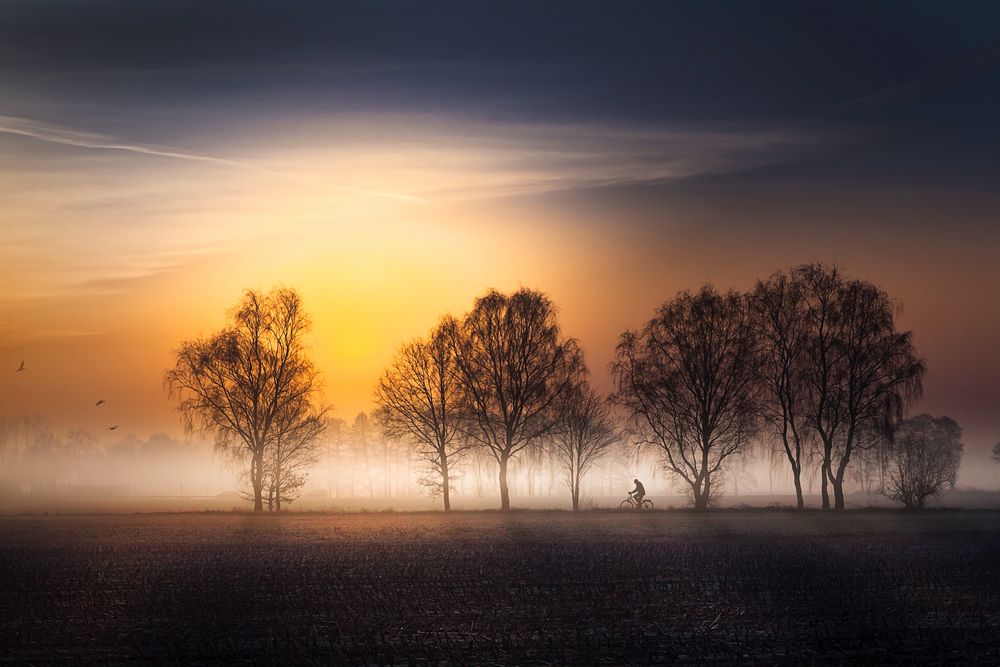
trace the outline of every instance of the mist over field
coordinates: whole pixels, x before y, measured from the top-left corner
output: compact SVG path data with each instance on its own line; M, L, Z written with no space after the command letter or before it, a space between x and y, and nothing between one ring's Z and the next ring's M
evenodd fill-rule
M142 439L130 434L110 437L108 445L100 446L90 434L76 431L60 437L43 419L25 420L9 432L0 478L1 513L56 511L182 511L252 509L237 467L213 451L212 443L158 433ZM324 445L323 458L308 470L308 480L300 497L285 508L293 511L440 510L442 501L419 482L425 474L419 458L406 445L377 438L366 448L351 447L349 432L339 440ZM654 455L635 458L623 452L620 459L597 464L584 480L582 504L585 509L617 508L635 477L641 478L658 507L682 508L690 506L682 488L666 479ZM795 496L789 475L783 466L751 456L735 476L727 477L719 506L794 506ZM541 459L513 465L512 473L513 503L515 508L571 509L570 489L552 460ZM495 509L500 502L494 463L481 457L460 467L452 500L457 509ZM1000 494L995 487L971 488L961 486L942 495L937 504L944 507L1000 507ZM859 481L853 484L849 507L894 506L893 502ZM818 508L818 474L806 478L807 505Z

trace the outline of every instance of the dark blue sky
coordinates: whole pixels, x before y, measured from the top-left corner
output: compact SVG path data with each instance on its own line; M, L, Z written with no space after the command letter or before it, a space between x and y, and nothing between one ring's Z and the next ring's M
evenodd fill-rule
M547 123L684 124L719 127L793 128L860 137L849 153L822 154L795 177L837 178L864 185L875 174L891 183L929 181L988 187L997 175L1000 138L1000 4L989 2L667 2L281 2L14 1L0 7L0 79L7 90L0 115L31 117L62 124L70 115L94 131L127 130L132 122L143 124L143 138L167 144L184 138L184 114L233 114L246 109L276 115L305 108L315 113L445 112L492 120ZM830 159L829 171L812 171Z
M846 2L612 2L316 2L169 2L8 0L0 10L0 63L4 76L32 83L39 93L84 94L125 102L204 103L208 98L268 93L334 107L443 109L458 106L469 112L497 116L784 123L820 122L896 129L930 123L935 135L996 136L998 70L1000 9L996 3Z

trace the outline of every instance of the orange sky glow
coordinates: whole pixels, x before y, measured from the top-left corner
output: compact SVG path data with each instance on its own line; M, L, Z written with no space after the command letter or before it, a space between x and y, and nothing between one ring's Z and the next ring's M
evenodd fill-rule
M830 200L820 213L794 201L777 206L747 194L716 202L708 193L619 211L610 203L569 202L559 194L611 185L642 188L648 163L637 151L649 141L670 157L654 167L659 181L683 180L739 159L742 145L810 143L808 139L767 134L736 137L705 133L618 133L598 127L553 128L451 123L439 119L390 117L259 133L240 127L205 144L205 152L134 145L16 119L5 121L0 146L20 160L3 162L0 191L5 207L4 237L0 249L0 366L15 369L23 358L30 372L6 376L0 384L0 401L11 414L41 413L63 429L82 428L109 438L108 420L135 434L181 431L160 383L177 341L214 332L244 288L294 287L301 292L314 323L311 351L323 374L326 397L343 419L370 408L372 387L400 343L427 332L443 313L462 314L487 287L509 290L522 285L545 290L558 303L565 333L581 339L597 386L608 390L607 366L619 334L648 320L655 306L678 291L712 281L718 288L747 288L773 270L812 260L841 263L849 273L874 280L905 304L902 325L913 330L929 368L922 410L955 415L967 428L970 444L979 452L1000 434L1000 419L990 403L999 395L1000 354L994 340L1000 321L997 293L981 287L1000 283L991 247L907 219L920 202L866 200L866 205ZM889 224L869 229L858 243L867 215ZM987 483L968 463L962 473L972 482ZM735 224L719 229L711 216L729 216ZM808 227L797 228L793 220L804 213L813 216ZM106 412L92 409L97 398L108 400ZM768 225L781 223L782 233L768 233ZM899 225L913 229L900 239ZM924 220L938 213L922 208Z

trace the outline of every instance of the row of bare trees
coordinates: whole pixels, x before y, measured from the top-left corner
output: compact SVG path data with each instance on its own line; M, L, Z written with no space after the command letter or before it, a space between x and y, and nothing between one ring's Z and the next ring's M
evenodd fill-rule
M798 508L804 505L800 474L810 455L818 451L820 459L822 507L829 508L832 487L834 508L843 508L846 472L856 454L892 437L907 405L920 394L925 365L915 352L911 333L896 330L897 306L884 291L865 281L845 278L838 269L812 264L772 275L746 294L718 292L709 285L694 293L684 292L664 304L641 332L628 332L621 337L614 366L616 389L613 399L627 408L636 442L661 449L666 469L689 486L695 507L707 507L713 499L715 477L723 472L730 458L741 455L752 441L762 438L778 444L789 465L795 486Z
M882 456L882 491L908 504L922 504L896 482L918 469L918 440L893 441L907 405L920 395L925 364L916 354L911 332L897 331L895 321L899 308L884 291L866 281L847 278L837 269L811 263L760 281L750 293L719 293L709 285L694 293L684 291L662 305L641 331L622 334L612 366L615 388L609 403L624 409L627 436L635 447L659 451L666 472L688 488L695 508L709 507L721 489L720 481L732 460L744 456L752 446L777 446L790 468L798 507L803 507L802 468L819 458L822 508L845 507L845 484L852 461L877 447ZM580 479L597 458L621 437L611 410L588 386L583 355L574 341L560 336L552 304L540 293L522 289L510 296L489 291L462 320L445 318L426 340L405 345L376 388L377 418L395 437L412 439L433 468L449 508L449 468L473 446L486 449L498 463L502 508L508 508L507 469L511 458L546 445L562 461L574 504L578 508ZM961 442L957 449L950 445L919 474L932 495L954 480Z
M554 303L543 293L525 288L509 294L489 290L460 318L447 316L425 337L403 345L375 387L375 418L384 437L408 443L426 467L426 483L450 510L454 470L471 451L495 462L502 509L510 508L508 470L513 459L530 459L544 449L560 462L576 510L584 474L625 437L637 451L657 451L665 471L688 490L695 508L708 507L721 490L725 472L757 445L779 452L790 468L799 507L803 507L802 471L819 460L822 508L845 507L845 481L852 462L878 452L882 490L915 486L899 468L937 467L940 486L953 481L961 446L942 447L951 454L909 456L919 448L910 430L895 440L906 406L920 395L925 366L916 353L910 332L896 330L897 304L880 288L817 263L772 275L747 293L719 292L710 286L667 300L642 330L622 334L611 366L615 390L606 400L590 387L582 349L559 329ZM279 508L304 485L306 470L318 461L321 437L332 423L318 398L318 378L302 341L310 325L296 291L280 288L266 294L249 291L229 314L229 326L211 337L182 343L165 378L166 389L177 400L187 428L213 432L217 449L245 466L246 487L256 511ZM906 503L923 504L919 490L895 493Z
M511 506L507 472L511 460L557 432L576 506L580 480L602 451L617 439L607 408L586 385L583 357L575 341L561 336L552 302L540 292L521 290L508 296L492 290L481 298L461 321L447 317L428 338L404 346L376 390L377 416L384 436L409 440L431 470L428 483L442 494L446 510L450 508L451 470L473 446L489 453L498 466L502 508ZM303 487L306 471L317 463L321 452L321 436L331 425L327 408L318 404L318 378L302 342L310 324L296 291L279 288L267 294L249 291L229 314L229 326L210 338L183 342L176 352L175 366L165 376L166 390L176 400L186 428L212 433L218 451L245 467L245 487L256 511L278 510ZM364 439L365 422L358 426Z
M375 389L376 417L390 435L411 440L435 474L446 511L450 508L451 470L472 447L487 453L496 462L502 509L510 508L508 473L511 460L543 446L550 445L562 463L572 495L574 509L578 509L580 481L587 470L619 438L605 403L593 393L586 381L586 365L576 340L562 336L552 301L540 292L522 289L508 295L492 290L476 300L472 310L460 319L446 316L427 337L403 346Z
M812 264L784 273L778 273L758 284L751 297L751 306L761 315L762 363L766 367L763 400L771 406L769 423L780 433L783 448L801 449L803 438L818 438L821 449L821 491L823 508L830 507L829 486L833 489L835 508L844 508L844 480L854 453L891 438L908 404L920 396L926 367L915 351L912 332L897 330L895 320L900 308L885 291L866 281L845 278L838 269ZM796 500L801 508L802 500L800 486Z

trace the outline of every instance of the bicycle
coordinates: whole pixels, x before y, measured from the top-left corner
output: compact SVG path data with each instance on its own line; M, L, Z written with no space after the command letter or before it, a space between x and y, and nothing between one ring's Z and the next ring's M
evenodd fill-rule
M619 505L619 510L650 510L654 509L653 503L648 499L643 499L642 503L638 504L633 496L630 496Z

